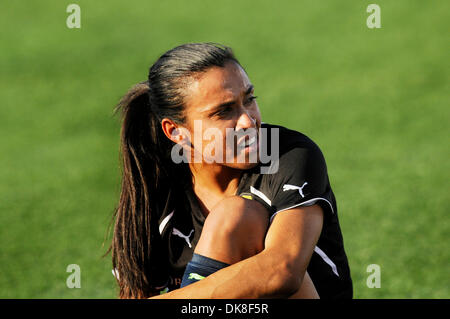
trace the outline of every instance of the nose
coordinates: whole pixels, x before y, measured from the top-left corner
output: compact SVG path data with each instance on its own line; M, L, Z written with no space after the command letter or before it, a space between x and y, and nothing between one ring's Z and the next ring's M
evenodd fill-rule
M251 112L247 110L243 110L237 121L236 130L238 131L242 129L255 128L256 128L256 119L252 116Z

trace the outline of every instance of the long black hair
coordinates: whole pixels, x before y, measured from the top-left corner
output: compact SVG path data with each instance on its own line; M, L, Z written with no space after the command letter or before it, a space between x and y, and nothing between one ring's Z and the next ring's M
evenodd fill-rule
M187 164L175 164L169 156L174 143L165 136L161 127L161 120L166 117L181 125L185 120L185 89L190 79L214 66L223 67L227 61L233 61L239 64L231 49L222 45L210 43L190 43L175 47L162 55L151 67L149 71L148 80L137 84L129 90L116 107L116 111L121 111L122 119L120 151L122 166L122 177L120 199L114 215L114 229L111 247L113 267L118 281L120 298L145 298L151 296L167 270L168 258L158 228L158 221L162 214L166 201L171 197L181 200L186 199L186 187L192 187L191 173Z

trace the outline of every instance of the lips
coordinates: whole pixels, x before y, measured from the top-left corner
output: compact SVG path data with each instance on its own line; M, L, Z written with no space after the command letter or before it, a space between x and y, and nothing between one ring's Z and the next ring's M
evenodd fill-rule
M254 136L252 137L245 142L244 146L247 147L251 145L255 142L256 142L256 137Z
M257 138L256 134L248 134L239 139L238 144L237 142L237 147L242 149L243 148L248 147L252 145L257 142Z

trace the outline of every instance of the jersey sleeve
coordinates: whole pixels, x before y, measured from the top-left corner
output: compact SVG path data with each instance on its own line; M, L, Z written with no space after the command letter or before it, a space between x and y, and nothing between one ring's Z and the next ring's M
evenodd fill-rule
M306 145L293 147L289 150L280 156L279 169L277 173L273 174L270 187L272 194L272 212L271 221L279 212L293 208L318 204L321 206L325 213L334 213L334 200L328 177L326 163L323 155L319 147L313 143Z

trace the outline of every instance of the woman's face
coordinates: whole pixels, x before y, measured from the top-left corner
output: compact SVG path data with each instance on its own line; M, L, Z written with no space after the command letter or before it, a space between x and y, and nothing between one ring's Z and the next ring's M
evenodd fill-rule
M201 157L201 162L214 163L240 169L247 169L257 165L259 144L258 134L261 123L261 115L254 94L254 88L244 70L237 63L230 61L223 67L213 67L196 77L188 86L186 91L185 104L186 127L190 134L190 143L194 148L191 160L198 161Z

